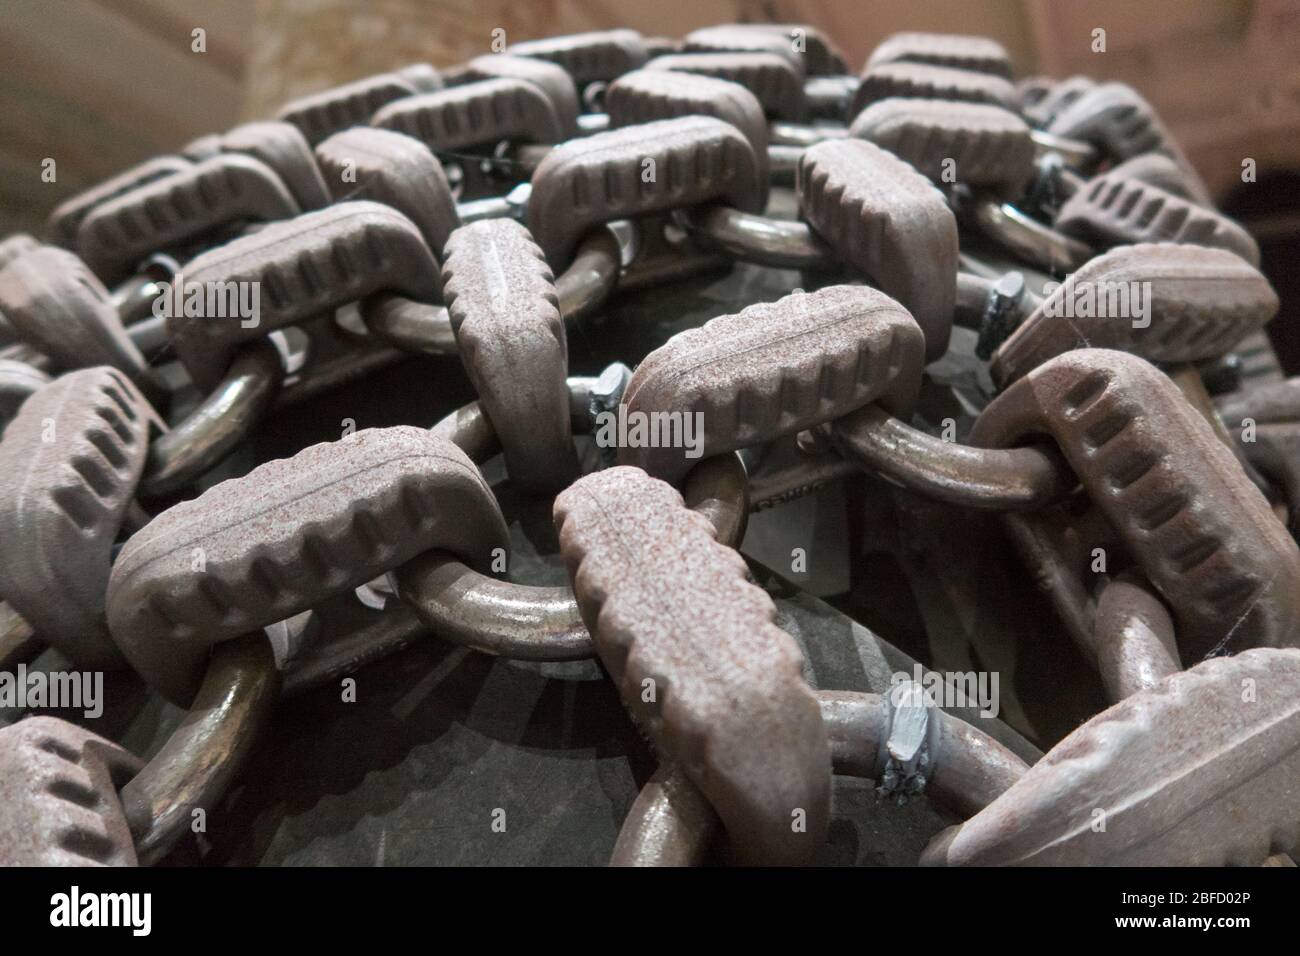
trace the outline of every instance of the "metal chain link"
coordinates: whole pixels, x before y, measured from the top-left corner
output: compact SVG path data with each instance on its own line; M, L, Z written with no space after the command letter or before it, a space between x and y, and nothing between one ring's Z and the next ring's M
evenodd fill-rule
M984 38L915 33L888 38L853 77L831 39L813 27L748 24L709 28L669 42L618 29L522 43L445 70L417 64L304 97L269 119L197 140L69 199L51 213L46 243L21 235L0 241L0 671L24 665L47 645L81 668L129 668L189 716L147 764L100 736L46 716L0 728L0 863L154 863L186 837L189 818L237 780L280 695L337 679L429 632L485 654L548 663L597 657L661 762L624 822L613 864L812 863L827 837L833 774L872 778L883 797L931 799L963 822L934 838L921 861L938 864L1253 864L1300 847L1300 548L1300 386L1223 371L1272 354L1258 335L1280 308L1251 236L1221 213L1148 102L1124 84L1031 77L1016 83L1006 50ZM892 495L997 515L1017 553L1004 572L1033 581L1104 686L1109 704L1031 765L951 709L921 672L884 693L812 688L803 654L740 554L750 514L834 483L885 502ZM277 412L411 355L457 356L475 400L442 419L355 430L214 484L231 453L275 429ZM744 263L790 272L786 294L686 330L596 377L572 374L569 343L608 306ZM568 584L540 586L515 575L505 512L482 469L500 453L515 496L552 505ZM320 608L356 593L382 622L320 643Z

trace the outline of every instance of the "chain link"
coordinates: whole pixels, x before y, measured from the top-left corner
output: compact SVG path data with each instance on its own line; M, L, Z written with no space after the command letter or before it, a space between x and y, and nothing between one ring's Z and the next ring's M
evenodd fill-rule
M923 863L1250 863L1297 849L1300 669L1300 386L1281 379L1261 331L1280 309L1252 237L1220 211L1149 103L1125 84L1014 77L1006 50L986 38L911 33L888 38L854 77L830 38L810 26L748 25L709 28L669 42L621 29L525 42L442 71L419 63L293 101L271 119L202 138L67 200L50 214L47 242L17 235L0 242L0 667L19 666L50 645L79 667L131 669L189 715L147 765L117 745L48 716L0 728L0 863L155 863L185 838L189 818L237 780L282 695L336 679L428 632L487 655L540 663L597 658L661 761L623 825L613 864L812 863L828 835L833 774L868 777L891 799L932 799L964 822L933 839ZM1032 581L1101 681L1109 704L1031 765L954 710L922 670L884 694L810 687L806 659L740 554L750 515L834 483L861 502L943 502L953 513L992 512L1019 554L1001 572ZM355 430L214 484L233 452L275 432L277 413L410 355L455 357L464 373L445 393L478 397L444 418ZM696 275L729 271L740 262L780 271L785 294L684 331L596 377L572 374L571 346L614 303L647 302ZM539 586L515 574L506 517L523 499L552 512L568 583ZM320 647L320 608L357 592L380 620ZM97 841L16 840L18 827L85 829L100 820ZM75 777L93 788L75 813L54 782ZM484 476L498 454L511 481L508 502ZM1245 680L1257 691L1251 707L1233 703Z

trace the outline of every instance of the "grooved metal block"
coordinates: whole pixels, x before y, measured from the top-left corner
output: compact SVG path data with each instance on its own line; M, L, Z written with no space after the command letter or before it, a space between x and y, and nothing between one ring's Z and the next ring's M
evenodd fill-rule
M700 415L702 430L694 459L680 446L625 445L619 448L619 463L636 465L669 482L678 483L700 459L794 433L840 417L868 403L878 402L891 413L907 414L919 391L925 337L906 309L880 291L862 286L833 286L810 293L796 293L773 303L758 304L675 336L640 363L623 396L628 413Z
M423 142L401 133L367 127L354 127L330 136L316 147L315 155L336 201L370 200L391 206L406 215L418 228L434 254L440 257L448 235L461 224L457 206L441 163Z
M542 89L550 101L566 138L576 133L579 110L578 92L573 79L561 66L538 58L505 54L486 54L471 59L465 66L465 77L471 81L497 78L522 80L532 83Z
M244 124L231 129L219 139L222 151L248 154L264 163L279 176L304 211L321 208L330 202L330 195L317 166L309 143L298 128L287 122L275 121L263 121Z
M1252 418L1259 424L1284 424L1300 422L1300 377L1283 379L1279 377L1275 380L1258 382L1245 389L1240 389L1216 398L1215 403L1220 415L1229 426L1240 426L1244 418Z
M495 78L473 82L439 91L408 97L383 107L371 118L371 125L403 133L423 142L435 151L454 151L477 146L493 145L504 140L543 143L554 143L564 139L565 133L550 99L540 87L526 80L511 78Z
M681 53L709 52L764 53L776 54L795 66L800 73L804 72L803 56L795 51L791 40L775 32L737 29L729 24L693 30L683 38Z
M952 865L1181 866L1259 865L1270 853L1295 852L1300 846L1300 658L1300 650L1259 649L1208 661L1133 695L1090 720L1061 741L1005 793L969 821L936 837L922 861Z
M803 47L802 56L806 75L811 76L840 76L849 72L844 55L832 39L823 31L811 25L799 23L754 23L750 24L729 24L728 29L733 32L742 31L772 34L781 38L792 46L797 38Z
M113 545L143 470L151 425L158 423L156 415L132 384L117 370L99 367L68 373L31 396L7 428L0 449L0 593L30 623L40 637L84 667L121 667L122 659L108 634L104 601L111 565Z
M1014 111L1016 102L1015 89L1009 81L999 76L926 63L892 62L867 67L852 101L849 115L854 116L871 103L891 97L921 98L986 103Z
M955 303L958 256L958 233L956 221L941 193L909 164L872 143L857 139L822 142L806 150L798 165L796 184L802 216L844 261L872 277L882 289L910 311L925 332L927 361L940 357L947 349Z
M275 118L291 123L299 128L313 146L330 135L348 127L368 124L375 112L392 101L422 92L411 80L394 73L383 73L293 100L278 111Z
M114 566L108 589L108 616L113 636L134 668L166 697L184 706L197 689L209 647L299 613L333 595L355 588L431 548L446 550L484 571L494 548L507 546L506 527L495 498L474 464L457 447L423 429L401 426L357 431L339 441L312 445L290 458L267 462L240 478L228 480L164 512L128 541Z
M511 219L479 221L459 228L449 240L443 267L444 295L462 362L501 442L511 479L524 488L554 492L566 486L579 472L570 423L566 337L552 271L525 227Z
M95 207L144 185L186 170L192 165L190 160L181 156L159 156L146 161L68 199L56 206L48 218L47 225L51 241L67 249L75 248L80 223Z
M814 26L798 23L747 23L725 25L726 37L721 38L721 42L734 44L745 40L739 38L747 34L768 37L776 37L788 51L795 49L796 41L803 47L799 54L806 76L837 76L849 72L843 54L827 34ZM719 38L707 29L687 34L687 45L696 34L709 33L706 41L719 42ZM723 48L744 48L732 46Z
M628 29L614 29L525 41L509 45L504 52L511 55L533 57L554 63L565 69L579 86L598 81L607 82L644 65L648 55L642 36L638 32Z
M1151 153L1161 153L1173 159L1193 201L1208 206L1212 205L1208 190L1151 104L1129 85L1111 82L1091 87L1061 106L1047 126L1047 133L1091 143L1114 163Z
M712 116L729 123L741 131L751 144L760 167L759 178L765 185L768 181L768 127L762 106L754 95L741 84L709 76L675 71L643 69L626 74L611 84L605 94L605 105L612 127L616 128L664 119L694 115Z
M764 591L749 581L742 557L717 542L707 519L690 511L674 489L634 468L618 467L583 478L556 499L554 520L582 615L626 705L660 749L679 764L704 792L727 826L731 849L742 862L774 864L807 863L825 838L830 808L830 749L816 698L802 677L803 660L796 643L775 624L776 607ZM802 815L807 829L791 826Z
M850 126L849 135L876 143L908 162L934 182L942 182L948 160L953 162L952 173L957 183L990 188L1006 199L1018 198L1035 172L1036 150L1027 125L1014 112L992 104L893 97L877 101L859 113Z
M973 445L1008 448L1044 434L1054 439L1080 479L1082 485L1172 611L1184 660L1195 662L1210 653L1254 646L1292 646L1300 644L1300 549L1230 451L1163 373L1139 357L1105 349L1081 349L1050 359L1014 383L982 412L969 438Z
M195 138L182 147L179 152L180 156L192 162L200 162L220 155L223 151L223 134L215 133L208 133Z
M1152 152L1137 155L1112 167L1108 172L1117 177L1139 180L1194 203L1212 208L1215 204L1197 175L1189 174L1185 165L1163 153Z
M1154 242L1184 243L1228 249L1258 268L1260 260L1259 246L1242 226L1213 210L1198 205L1148 183L1107 173L1094 178L1061 206L1054 223L1060 231L1105 246Z
M57 246L44 246L14 260L0 272L0 310L22 340L51 358L58 369L71 369L95 365L111 365L135 379L144 374L148 363L128 336L106 288L79 257Z
M236 154L221 154L176 174L145 184L95 207L82 221L77 233L76 250L91 269L107 283L125 276L136 263L157 251L203 235L219 227L243 221L269 222L298 214L300 207L282 180L270 167L253 157Z
M909 62L956 68L998 76L1009 80L1012 75L1010 58L1005 48L999 43L987 37L944 33L916 32L900 32L890 36L876 47L867 62L867 69L888 63Z
M142 762L118 745L70 723L53 717L37 716L0 729L0 866L81 867L136 866L137 859L132 837L116 791L141 769Z
M1262 331L1246 336L1238 346L1235 353L1241 363L1240 372L1243 387L1253 388L1265 383L1280 381L1285 377L1277 355L1266 331Z
M753 149L740 130L716 118L696 116L640 124L569 141L553 149L534 172L527 224L554 269L563 269L579 241L591 229L609 221L717 201L751 212L761 212L765 187Z
M1223 355L1247 335L1263 327L1278 312L1278 298L1270 283L1259 271L1230 251L1203 247L1162 243L1118 247L1089 261L1037 307L1032 315L1014 331L993 356L989 367L994 380L1004 387L1056 355L1078 348L1091 347L1128 351L1154 362L1195 362ZM1081 309L1075 304L1085 295L1098 304ZM1141 296L1144 315L1137 315L1135 295Z
M1024 103L1023 114L1036 128L1045 129L1051 124L1055 117L1081 96L1098 85L1088 76L1076 75L1053 83L1041 99L1032 104Z
M1114 159L1123 160L1143 153L1169 150L1172 145L1172 138L1150 104L1129 86L1119 83L1107 83L1089 87L1060 106L1045 130L1053 135L1088 141L1110 154Z
M646 68L652 70L667 70L700 74L738 83L755 95L769 118L797 122L803 119L805 111L802 68L776 53L754 53L684 53L658 57L648 63Z
M235 316L171 315L166 328L176 353L201 389L211 389L220 381L238 344L385 289L425 302L435 301L441 292L437 262L416 226L396 209L373 202L343 202L272 225L198 256L183 269L187 282L207 286L218 283L257 283L260 311L254 321Z

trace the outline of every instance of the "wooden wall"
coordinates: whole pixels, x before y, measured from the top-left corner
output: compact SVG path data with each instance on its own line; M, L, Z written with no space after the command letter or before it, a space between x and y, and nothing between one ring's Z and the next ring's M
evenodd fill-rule
M1041 72L1060 77L1079 73L1124 81L1135 86L1154 104L1212 190L1221 197L1239 183L1243 157L1255 158L1260 174L1286 168L1300 172L1300 4L1293 0L1092 0L1085 4L1069 4L1046 0L1029 0L1026 9ZM1107 52L1095 54L1090 47L1093 28L1106 28Z
M992 35L1008 48L1021 72L1085 73L1133 82L1156 104L1213 186L1230 187L1243 155L1253 155L1264 165L1300 167L1300 4L1292 0L963 0L142 0L0 0L0 232L38 228L56 201L145 157L176 148L194 136L269 114L291 97L413 61L450 65L488 50L493 28L502 27L511 41L610 26L630 26L647 34L679 36L699 26L739 20L813 23L834 37L855 67L887 34L904 28ZM1091 53L1091 29L1099 24L1108 30L1108 53ZM58 182L41 183L41 160L49 155L58 161ZM207 30L207 53L191 52L191 29Z
M244 111L245 69L255 13L249 0L0 0L0 236L13 230L40 228L48 211L62 199L148 156L174 149L200 133L229 128ZM191 31L197 26L207 30L207 53L191 53ZM56 159L56 182L43 183L41 162L46 156Z
M293 96L422 58L437 65L453 64L489 51L493 28L505 29L508 41L618 26L630 27L648 35L679 36L699 27L737 21L806 22L824 29L837 40L852 65L860 64L883 37L902 28L984 33L1001 39L1024 69L1033 65L1033 48L1022 0L698 0L398 0L374 0L360 5L354 0L267 0L258 3L256 37L249 77L249 107L263 114Z

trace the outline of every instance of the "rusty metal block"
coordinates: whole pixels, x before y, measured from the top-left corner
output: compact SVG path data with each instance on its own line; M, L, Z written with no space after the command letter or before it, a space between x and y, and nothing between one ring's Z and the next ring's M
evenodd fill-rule
M744 862L775 864L807 863L823 840L829 813L831 765L829 747L817 699L802 677L802 656L793 640L774 624L775 608L767 594L748 580L741 556L716 541L709 521L687 509L676 490L634 468L618 467L582 479L556 498L555 521L581 613L626 704L660 749L677 761L704 792L726 824L734 853Z

